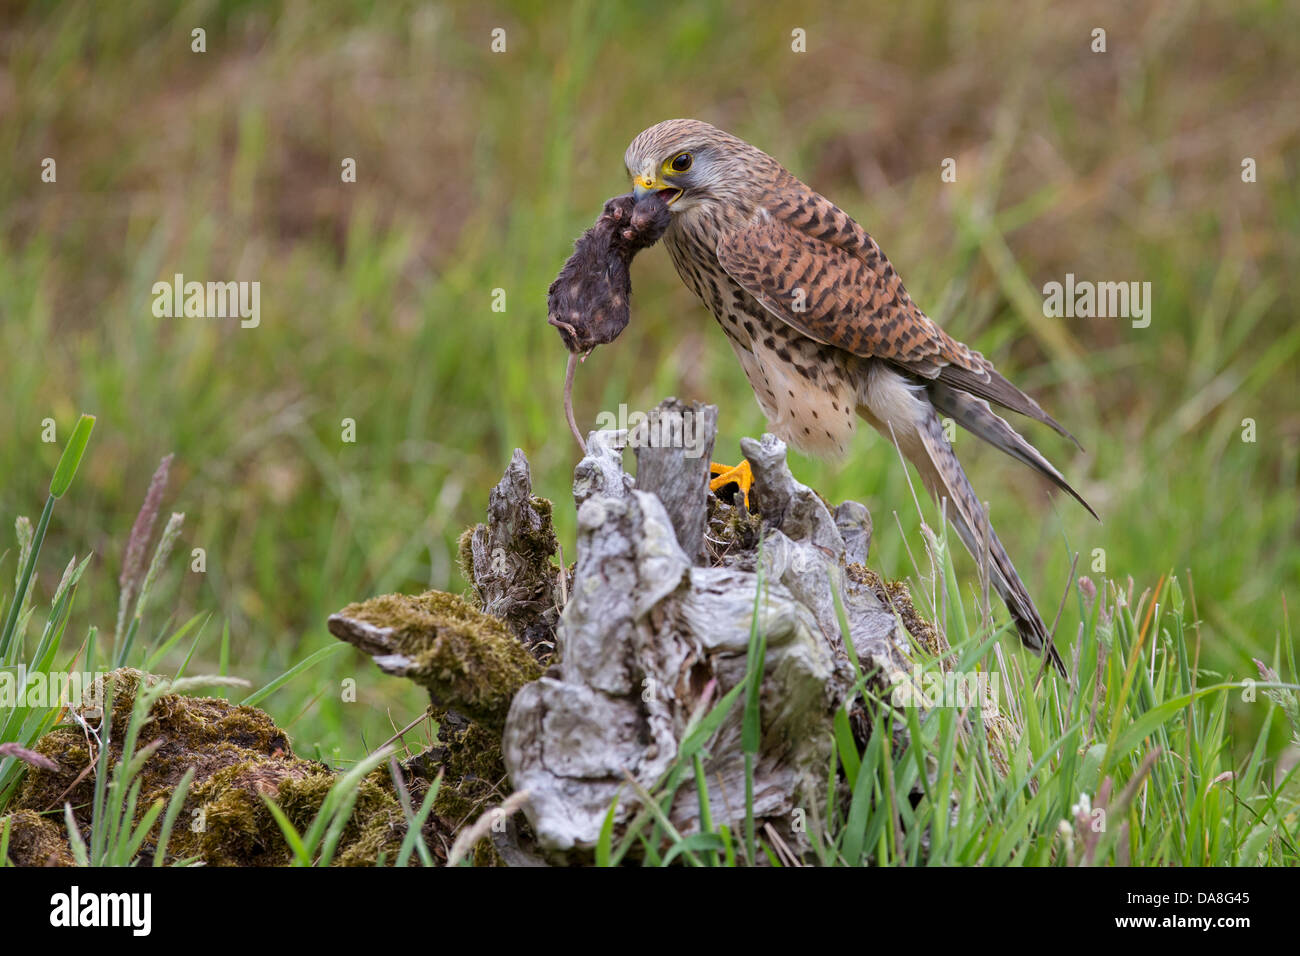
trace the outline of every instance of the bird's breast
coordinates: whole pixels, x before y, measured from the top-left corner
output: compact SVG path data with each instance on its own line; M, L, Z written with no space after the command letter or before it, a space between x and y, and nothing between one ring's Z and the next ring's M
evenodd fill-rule
M716 256L717 243L707 220L694 222L682 216L664 238L680 278L714 315L728 338L773 433L802 452L816 456L838 458L846 454L856 427L857 388L854 369L861 362L850 354L810 339L770 313L723 269Z

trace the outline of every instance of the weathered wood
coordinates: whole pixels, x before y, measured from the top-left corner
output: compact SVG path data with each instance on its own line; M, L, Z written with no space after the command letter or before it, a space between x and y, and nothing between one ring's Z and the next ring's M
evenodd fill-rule
M466 724L457 746L500 741L502 766L514 791L527 791L527 823L493 836L497 853L514 864L587 859L613 802L620 829L641 806L627 778L652 791L678 759L688 723L745 680L754 614L766 644L759 698L762 738L753 768L753 813L797 850L807 845L795 818L824 808L836 712L848 703L851 728L860 744L869 732L863 708L854 702L856 680L841 623L875 692L884 692L907 670L908 637L881 597L881 581L863 567L871 544L871 515L856 501L833 507L791 475L783 443L770 435L740 442L755 477L750 499L756 514L706 491L717 417L714 407L669 400L657 407L645 432L594 431L573 476L578 538L574 572L568 576L550 560L557 550L548 502L533 496L527 461L517 450L502 480L492 491L487 521L462 537L462 564L472 584L471 608L452 595L387 596L347 608L329 620L332 632L372 654L381 669L419 681L447 711L446 722ZM741 740L742 707L735 706L708 743L705 776L714 822L742 826L747 778ZM698 827L699 802L692 777L671 802L670 820L684 834ZM652 425L689 415L695 416L692 435ZM623 471L623 452L630 443L637 453L637 481ZM834 799L845 800L848 786L838 780ZM427 760L444 764L434 747Z
M559 547L552 527L550 502L532 495L531 477L526 457L520 449L516 449L502 479L490 492L487 523L477 525L468 537L468 554L462 541L462 564L474 587L478 605L487 614L504 620L520 640L540 658L544 658L551 648L560 602L559 570L551 562Z
M657 497L667 510L679 544L692 562L697 561L704 551L704 532L707 520L709 468L716 432L717 406L682 402L670 397L662 402L628 438L635 451L637 464L636 487Z
M833 513L812 490L794 480L785 461L785 445L772 436L741 442L755 475L754 497L762 513L762 546L742 543L711 551L722 556L711 562L696 544L700 513L689 500L689 488L718 510L731 507L704 496L697 467L674 448L638 448L638 472L646 484L664 491L672 506L615 470L622 435L594 432L575 480L578 524L577 561L569 599L557 628L556 662L540 680L524 685L513 699L503 735L503 754L513 787L530 793L527 815L542 846L554 852L593 847L610 804L622 797L616 820L624 823L637 806L628 793L625 774L651 789L676 758L687 721L704 702L715 701L743 679L761 567L763 586L757 612L767 648L760 698L764 739L755 767L754 812L798 844L802 839L790 826L796 808L824 807L834 712L851 696L854 677L841 635L834 596L842 600L854 647L866 672L876 672L882 688L905 666L906 638L874 593L845 570L867 556L871 522L861 505L842 506ZM715 821L739 825L745 803L739 708L735 708L707 749L706 777ZM697 826L698 798L687 786L672 806L671 821L685 833ZM749 518L733 513L710 525L744 529Z
M624 472L622 465L622 452L626 439L625 433L620 431L595 431L588 434L586 454L576 467L572 488L575 505L579 507L589 498L596 496L610 496L619 497L630 491L634 483L632 477Z

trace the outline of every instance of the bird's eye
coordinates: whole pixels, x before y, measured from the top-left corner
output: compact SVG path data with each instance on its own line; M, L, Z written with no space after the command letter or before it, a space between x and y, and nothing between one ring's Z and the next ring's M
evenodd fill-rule
M674 172L681 173L688 171L692 167L693 158L689 152L682 152L673 157L669 165Z

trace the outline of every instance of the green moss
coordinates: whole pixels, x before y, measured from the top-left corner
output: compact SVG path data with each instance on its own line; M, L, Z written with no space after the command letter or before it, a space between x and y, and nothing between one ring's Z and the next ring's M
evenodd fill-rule
M441 770L443 778L434 806L434 811L454 829L464 822L476 818L485 808L501 799L504 794L499 789L506 777L499 736L476 723L457 719L454 715L443 715L440 719L438 739L424 754L425 775Z
M293 758L275 761L252 760L223 769L194 789L187 805L201 812L201 828L173 837L173 850L179 855L199 855L211 866L278 866L290 863L291 854L263 797L273 800L300 834L309 829L337 778L326 766ZM386 767L367 776L358 787L356 805L343 833L334 865L373 865L382 851L390 862L395 858L406 831L405 817L391 788L384 783L389 779Z
M514 695L521 686L540 677L542 669L501 620L480 612L458 596L435 591L416 596L396 594L385 595L343 608L340 615L394 630L398 652L416 662L411 677L429 690L435 705L458 711L499 731Z
M75 861L67 839L65 827L60 820L39 814L31 810L20 810L0 818L0 834L7 826L9 830L8 861L11 865L40 867L51 866L75 866Z
M942 656L948 652L948 646L939 631L918 613L911 598L908 586L904 581L887 581L874 571L856 563L847 566L846 572L852 582L868 587L885 605L895 611L912 637L931 655Z
M165 694L156 701L140 739L161 743L141 770L137 820L155 799L168 800L187 769L196 773L168 845L168 858L198 857L210 866L287 865L290 850L261 796L275 800L300 833L309 828L337 776L325 765L293 756L287 735L262 711L221 700ZM11 836L11 857L32 864L47 857L58 863L72 860L63 823L40 815L69 802L84 839L89 834L94 775L77 780L92 759L80 727L56 728L40 740L35 749L56 762L58 770L31 768L14 803L20 843ZM385 767L364 779L334 861L336 865L373 865L381 851L392 862L405 835L406 823ZM113 689L113 740L121 740L139 686L160 679L124 668L107 675ZM429 843L449 843L454 833L433 834L440 821L430 821ZM141 850L144 859L152 857L154 832ZM117 744L109 752L113 763L121 758ZM87 713L85 717L93 728L99 718Z
M731 505L710 494L708 502L706 545L711 565L720 566L731 552L750 552L756 550L762 532L762 520L757 511L756 499L751 491L751 510Z
M482 813L499 804L508 792L505 786L506 774L498 735L454 713L437 714L439 730L435 743L407 761L403 766L414 802L419 804L434 779L441 773L442 778L431 816L438 823L437 830L449 835L445 845L449 847L454 834L477 819ZM506 865L488 837L473 847L474 866Z
M469 527L462 532L457 541L457 564L463 579L471 584L466 600L473 607L478 610L482 610L481 598L475 585L476 581L473 566L472 544L475 531L475 527Z
M290 740L263 711L217 699L164 694L156 701L140 736L142 743L158 739L161 743L140 774L142 808L158 798L166 799L188 769L194 768L196 781L204 779L222 767L248 759L250 755L289 754ZM35 749L57 763L58 770L31 768L27 774L14 805L42 812L72 803L78 823L87 829L94 784L93 774L80 775L92 760L84 732L76 726L57 728L41 738ZM160 679L128 667L106 674L113 696L110 756L113 761L120 759L120 748L140 684L155 685ZM95 728L101 717L83 708L83 717Z
M553 528L553 503L548 499L533 495L529 499L532 507L540 518L540 526L535 529L518 529L516 539L519 546L519 552L528 562L530 566L540 566L543 571L553 574L553 569L550 564L550 559L558 550L558 539Z
M472 851L474 867L503 867L507 865L505 861L500 855L491 839L486 837L476 844Z
M174 832L168 851L178 856L199 856L209 865L220 866L287 865L291 853L262 799L263 795L279 803L285 784L294 779L328 780L331 776L323 766L292 758L286 761L251 758L220 769L192 787L184 811L191 824L181 832ZM302 813L289 815L299 833L305 829Z

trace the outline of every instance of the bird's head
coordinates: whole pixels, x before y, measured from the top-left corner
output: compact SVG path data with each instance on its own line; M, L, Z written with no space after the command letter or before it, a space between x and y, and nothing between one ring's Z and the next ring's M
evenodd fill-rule
M628 147L624 159L637 199L656 191L663 195L672 213L677 214L707 203L727 201L741 194L752 179L754 158L766 156L737 138L709 124L694 119L674 119L664 121L641 132Z

